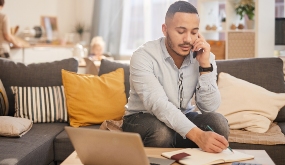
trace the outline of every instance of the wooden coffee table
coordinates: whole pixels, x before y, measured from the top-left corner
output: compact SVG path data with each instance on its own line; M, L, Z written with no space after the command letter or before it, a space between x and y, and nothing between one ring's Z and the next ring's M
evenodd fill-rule
M269 165L274 165L274 163L265 151L266 150L238 150L238 151L255 156L255 158L250 160L244 161L240 161L243 162L252 163L256 164ZM163 152L166 152L178 150L183 149L181 148L155 148L145 147L145 149L147 156L152 157L165 158L161 156L162 151ZM81 161L80 160L77 155L76 151L75 151L60 165L82 165ZM224 163L221 165L231 165L231 163ZM173 163L173 165L179 165L179 163Z

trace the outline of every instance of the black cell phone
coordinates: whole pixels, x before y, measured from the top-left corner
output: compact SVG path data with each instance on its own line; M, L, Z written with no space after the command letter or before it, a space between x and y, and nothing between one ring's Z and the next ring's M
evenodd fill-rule
M197 51L193 51L193 58L197 58L196 57L199 51L202 51L203 53L203 49L201 49Z
M194 51L193 54L193 58L197 58L196 57L198 53L198 51Z

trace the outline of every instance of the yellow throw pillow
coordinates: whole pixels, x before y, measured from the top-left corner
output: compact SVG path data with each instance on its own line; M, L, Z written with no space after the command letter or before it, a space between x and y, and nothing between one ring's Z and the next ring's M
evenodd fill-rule
M62 77L65 93L67 106L67 110L69 115L70 125L74 127L85 126L95 124L101 124L105 120L120 120L124 114L126 101L124 82L124 72L122 68L120 68L115 71L99 76L92 75L86 74L79 74L72 72L62 70Z
M260 133L264 133L268 130L270 125L277 115L279 111L285 104L285 93L276 93L269 91L264 88L241 79L239 79L226 73L220 72L218 80L218 87L221 94L221 104L217 111L219 113L223 114L227 119L231 129L244 129L248 131Z

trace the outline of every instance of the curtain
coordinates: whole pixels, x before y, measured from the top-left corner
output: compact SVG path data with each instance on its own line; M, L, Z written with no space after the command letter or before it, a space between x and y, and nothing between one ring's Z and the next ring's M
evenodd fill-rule
M119 59L120 40L121 36L122 18L123 4L123 0L96 0L94 3L94 8L92 21L91 34L91 39L95 36L102 36L105 42L105 48L104 52L107 52L111 54L115 59Z
M141 45L148 41L157 39L163 36L162 29L162 24L164 23L165 17L166 12L170 5L177 0L96 0L94 4L93 23L92 22L91 36L95 36L99 35L102 36L106 44L105 52L110 52L115 59L119 59L123 56L131 56L133 52ZM197 0L187 0L195 6L197 5Z

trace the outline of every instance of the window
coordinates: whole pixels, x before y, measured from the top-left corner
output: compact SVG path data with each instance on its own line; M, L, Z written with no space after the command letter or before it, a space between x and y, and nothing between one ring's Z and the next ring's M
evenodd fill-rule
M159 38L163 36L162 29L162 24L164 23L165 15L169 6L177 0L124 0L123 22L121 35L120 52L121 55L130 55L141 45L148 41L154 40ZM189 2L196 6L196 0L189 0Z
M275 0L275 17L277 18L281 18L285 17L284 8L284 0Z

